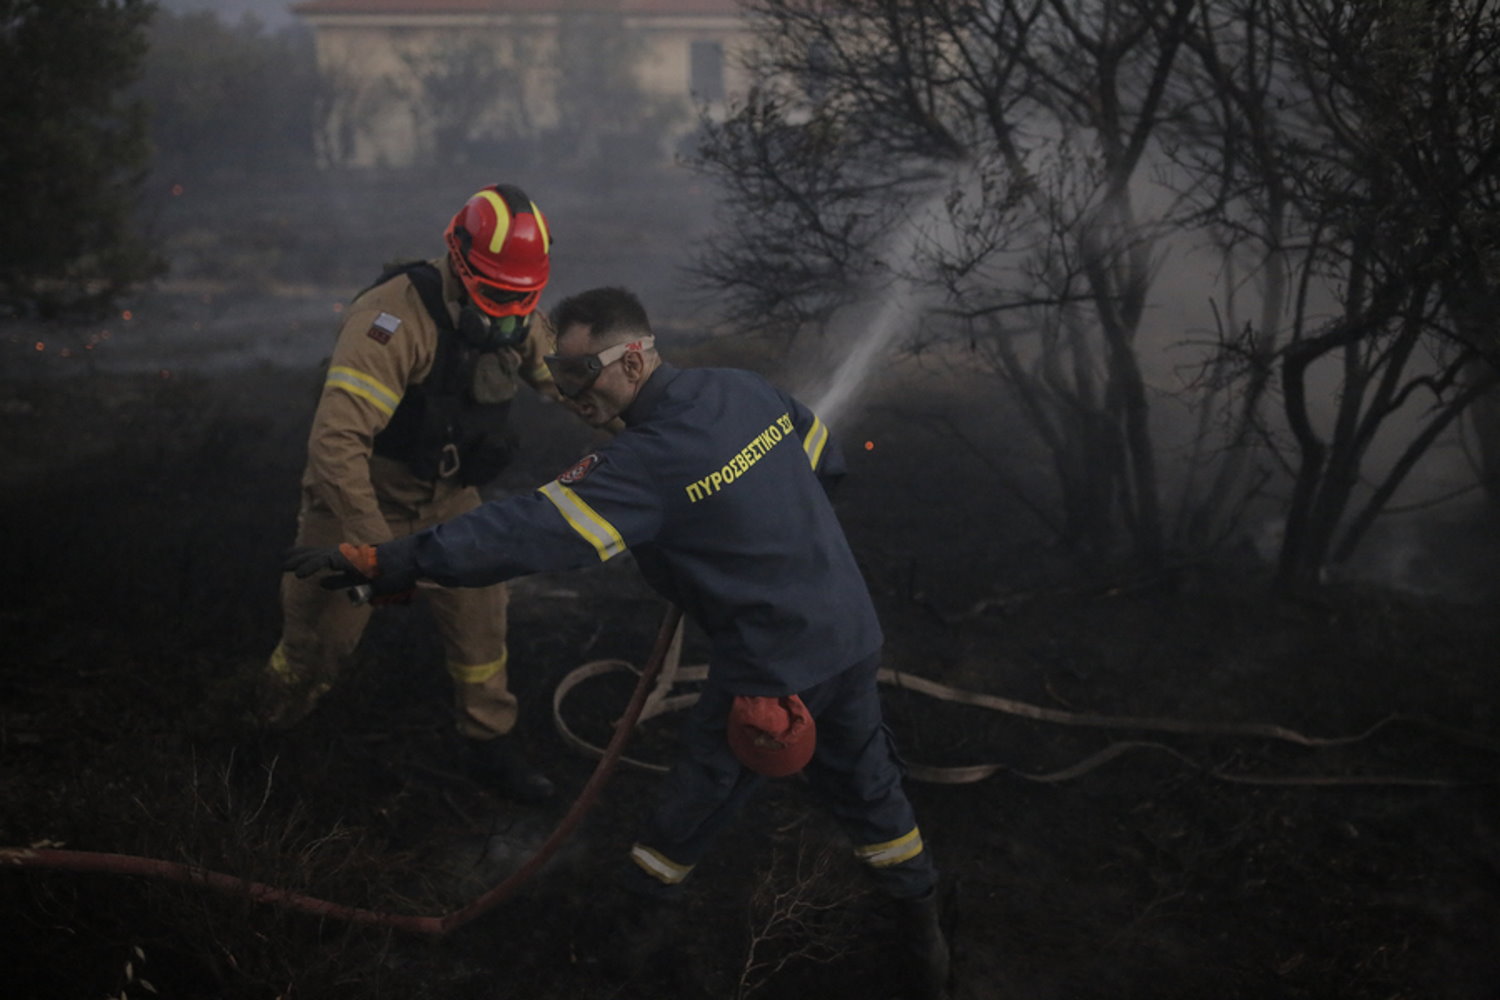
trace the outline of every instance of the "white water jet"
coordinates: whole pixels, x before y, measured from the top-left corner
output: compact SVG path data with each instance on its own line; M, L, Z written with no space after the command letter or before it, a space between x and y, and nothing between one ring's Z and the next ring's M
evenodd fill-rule
M886 255L888 279L874 299L875 310L867 323L846 311L835 327L844 334L836 339L852 343L831 376L812 393L810 407L827 426L834 427L855 401L868 380L874 363L888 353L902 331L909 331L917 323L931 293L921 291L909 275L918 248L924 241L944 248L952 244L952 223L941 210L950 187L942 184L936 193L920 201L892 237Z
M909 327L903 320L914 313L911 301L912 291L909 279L897 278L882 294L877 311L870 325L839 364L833 375L811 407L827 426L835 426L867 379L874 361L887 352L898 331Z

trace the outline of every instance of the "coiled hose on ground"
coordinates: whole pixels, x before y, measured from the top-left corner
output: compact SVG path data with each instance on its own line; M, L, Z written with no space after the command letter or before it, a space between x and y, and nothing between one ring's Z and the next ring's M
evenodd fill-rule
M670 694L674 683L702 681L708 675L706 666L680 667L682 611L670 605L664 614L650 654L607 746L601 749L578 736L565 723L560 709L569 692L585 679L635 667L621 660L594 661L574 669L560 681L553 698L554 719L561 737L572 747L600 759L577 799L535 853L503 881L460 908L439 916L405 915L343 905L191 865L135 856L44 847L0 848L0 866L151 876L243 895L253 900L320 916L439 937L465 925L510 897L554 855L581 822L620 762L655 771L664 767L623 756L625 746L638 723L694 704L696 693ZM1395 723L1405 723L1429 729L1451 740L1493 753L1500 751L1493 740L1411 716L1390 715L1355 736L1312 737L1278 725L1255 723L1207 724L1160 717L1124 717L1066 711L954 688L921 677L882 669L879 681L941 700L1059 724L1107 729L1251 737L1286 742L1310 748L1354 744ZM1034 782L1058 782L1078 777L1128 752L1144 749L1167 753L1215 778L1236 783L1297 786L1384 785L1435 787L1473 783L1454 779L1398 776L1252 775L1204 767L1181 752L1158 742L1118 741L1068 767L1045 773L1025 772L1000 763L945 767L911 764L908 776L919 781L952 784L977 782L1002 771Z

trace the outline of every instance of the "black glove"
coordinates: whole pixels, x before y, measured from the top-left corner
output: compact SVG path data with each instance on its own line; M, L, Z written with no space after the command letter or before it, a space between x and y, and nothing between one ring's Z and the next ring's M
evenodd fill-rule
M284 554L282 566L283 572L291 572L301 580L321 572L332 571L333 575L328 576L318 582L326 589L346 589L362 584L372 584L375 577L366 573L345 551L355 547L343 545L336 547L294 547ZM363 564L373 571L373 559Z
M336 547L296 547L286 553L283 560L283 572L293 572L300 580L321 572L331 573L318 582L328 590L348 590L351 601L377 605L409 603L417 581L416 574L382 572L378 566L378 553L374 546L343 543Z

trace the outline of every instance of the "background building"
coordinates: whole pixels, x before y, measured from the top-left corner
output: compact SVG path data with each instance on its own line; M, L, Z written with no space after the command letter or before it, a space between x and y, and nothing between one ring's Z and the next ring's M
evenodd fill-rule
M311 0L292 8L314 31L321 77L319 156L326 165L403 167L432 162L459 163L492 156L503 146L514 157L518 144L549 155L598 156L604 147L628 142L631 154L669 155L675 140L692 129L699 108L717 111L727 96L743 89L735 55L748 40L748 26L734 0Z

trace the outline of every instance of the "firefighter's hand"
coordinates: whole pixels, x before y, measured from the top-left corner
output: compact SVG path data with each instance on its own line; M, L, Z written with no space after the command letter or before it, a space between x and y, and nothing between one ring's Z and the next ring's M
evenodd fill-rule
M330 574L319 580L321 586L330 590L345 590L352 602L359 604L384 605L410 603L417 582L414 575L383 573L378 566L377 550L374 546L343 543L336 547L297 547L288 551L283 560L283 572L293 572L300 580L321 572Z
M285 554L282 566L283 572L291 572L301 580L319 573L331 573L318 582L326 589L346 589L364 584L371 584L379 576L375 547L344 543L336 547L294 547Z

